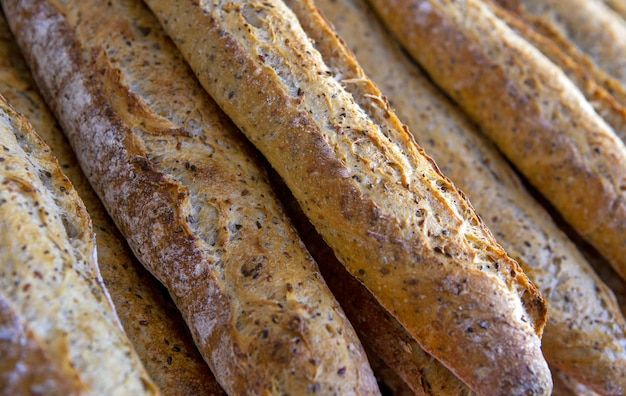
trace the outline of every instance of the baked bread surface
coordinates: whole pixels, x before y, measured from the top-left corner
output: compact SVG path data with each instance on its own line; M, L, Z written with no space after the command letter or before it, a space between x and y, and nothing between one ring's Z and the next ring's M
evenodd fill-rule
M447 99L407 57L380 25L363 0L316 0L315 4L334 25L369 76L377 82L399 116L408 126L410 131L443 171L463 190L506 251L520 263L525 271L542 292L548 303L548 320L542 339L542 349L548 363L600 391L614 393L625 390L626 356L624 348L626 323L611 291L600 279L575 246L551 219L549 213L526 192L519 179L495 148L465 116L462 112ZM306 29L320 47L333 38L333 34L327 34L308 16L316 14L309 1L290 0L286 3L298 14ZM348 87L356 78L344 69L339 69ZM407 371L412 365L404 364Z
M626 90L620 82L606 73L587 55L581 51L571 42L564 37L552 35L546 36L537 30L533 24L521 15L501 7L496 1L489 0L485 2L498 18L502 19L510 28L539 50L552 62L562 69L569 79L573 81L595 110L609 125L622 141L626 141Z
M626 179L626 147L562 71L497 18L484 3L473 0L462 2L435 2L418 0L385 2L370 0L372 4L386 24L431 77L480 127L514 165L550 202L569 224L607 258L622 276L626 276L626 199L623 186Z
M211 395L223 394L207 365L201 357L181 316L167 295L167 291L137 262L84 175L66 138L41 97L3 16L0 16L0 91L18 111L26 117L51 150L83 201L91 218L96 238L98 265L104 283L127 335L150 376L164 395L204 394Z
M626 49L626 21L601 0L570 0L566 1L554 0L497 0L502 4L511 9L530 19L538 29L548 35L556 34L567 39L583 52L589 55L594 62L612 76L626 86L626 60L624 56Z
M88 177L137 257L168 289L186 321L198 347L225 391L234 394L378 394L378 389L357 336L322 279L315 264L279 206L256 158L234 127L200 87L148 10L140 7L139 2L103 1L62 3L55 1L4 1L5 11L47 100L62 125Z
M29 393L67 392L71 394L99 394L122 395L159 394L145 370L123 331L98 271L94 236L91 227L91 221L81 200L45 144L35 133L27 120L16 111L0 95L0 187L0 250L1 254L0 287L3 302L2 317L17 341L24 340L26 344L2 343L8 349L9 367L2 373L3 389L25 390ZM47 372L51 381L43 380L37 374Z
M338 260L333 251L324 241L307 218L293 196L283 182L275 172L270 172L270 178L304 242L319 265L321 273L350 320L362 341L379 384L382 382L381 391L385 396L385 386L391 387L393 395L408 393L425 396L432 395L469 396L475 394L448 369L432 356L425 351L390 313L383 308L365 286L352 276ZM296 8L293 2L286 2L292 9ZM332 1L333 5L337 6L338 2ZM344 10L338 6L339 11Z
M343 263L411 333L429 353L433 354L473 387L485 393L550 393L551 380L539 348L539 335L545 319L544 301L516 263L507 256L484 226L462 194L443 176L402 127L379 93L364 76L358 87L372 99L368 108L355 105L353 96L342 87L303 31L294 15L281 2L194 2L153 0L147 2L182 52L205 88L281 175L309 218Z

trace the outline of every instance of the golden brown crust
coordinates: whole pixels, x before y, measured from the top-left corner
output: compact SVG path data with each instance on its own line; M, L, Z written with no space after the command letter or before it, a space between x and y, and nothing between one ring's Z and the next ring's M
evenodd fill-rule
M71 148L39 94L3 17L0 17L0 91L33 125L42 139L49 145L65 173L70 179L83 200L92 220L96 238L99 268L105 285L115 306L120 321L146 369L164 395L218 395L223 393L194 344L183 320L171 301L167 297L167 293L158 283L134 258L80 169Z
M310 219L351 273L367 286L383 305L396 316L429 353L435 355L473 387L488 393L550 393L551 380L540 351L536 331L540 333L545 317L544 304L539 294L520 269L495 242L462 194L442 175L387 108L379 93L363 75L363 93L371 97L371 106L364 111L338 83L289 10L281 2L194 2L153 0L147 2L179 47L205 87L279 172Z
M497 0L500 4L522 15L548 36L558 36L564 38L572 43L580 50L589 55L596 64L626 86L626 60L623 55L626 51L626 21L613 11L601 1L595 0L571 0L567 1L553 0Z
M185 319L201 352L228 393L305 393L378 394L378 389L357 336L317 272L316 264L307 253L276 200L256 159L234 128L200 87L148 11L138 2L73 2L70 6L52 1L4 1L5 11L48 102L60 120L88 177L138 258L166 286Z
M593 109L562 71L519 37L481 3L471 0L464 3L444 4L416 0L396 3L372 1L378 13L430 75L479 125L509 159L554 206L575 229L590 241L626 276L626 198L622 187L626 176L626 147Z
M282 181L275 173L271 173L273 183L277 191L305 244L318 263L322 274L356 330L365 347L378 380L387 383L386 379L394 383L394 391L405 392L405 386L417 395L445 395L468 396L474 394L454 374L421 348L392 315L387 312L364 286L351 276L335 256L332 250L323 240L306 217L292 195ZM333 0L333 6L338 4Z
M83 204L69 180L63 173L49 149L34 132L28 121L5 102L0 95L0 141L2 148L0 160L0 250L2 254L0 275L0 290L11 301L19 318L40 342L46 353L61 373L75 373L69 382L79 382L79 388L93 394L158 394L122 329L98 271L95 248L90 219ZM17 365L14 369L17 374L32 368ZM21 379L19 375L9 379Z
M547 299L550 313L541 346L548 362L559 367L580 380L599 389L624 390L626 377L625 336L626 323L615 303L610 291L594 273L590 266L542 207L533 200L493 145L481 136L477 128L430 83L383 30L363 1L338 0L317 0L316 4L334 24L340 35L354 52L367 73L380 84L394 109L442 170L466 193L479 213L484 214L484 220L508 252L517 259ZM326 41L321 29L312 24L304 27L318 44ZM288 1L299 16L313 12L303 7L301 0ZM349 84L355 76L341 69L342 78ZM410 365L404 363L405 367L394 365L401 371Z
M608 75L591 61L587 62L581 58L586 56L578 52L569 41L559 40L557 36L546 37L535 30L532 24L519 15L509 11L500 6L494 1L489 0L485 2L491 9L497 17L501 19L518 34L538 49L555 64L560 67L582 92L598 114L607 122L622 141L626 141L626 91L621 83Z
M351 276L336 258L332 250L317 233L282 182L275 177L274 183L277 187L282 201L286 203L289 214L294 221L305 244L319 264L322 274L355 328L364 345L369 359L382 391L383 395L443 395L469 396L475 394L442 364L424 351L421 347L402 327L395 318L382 308L378 302L364 286Z

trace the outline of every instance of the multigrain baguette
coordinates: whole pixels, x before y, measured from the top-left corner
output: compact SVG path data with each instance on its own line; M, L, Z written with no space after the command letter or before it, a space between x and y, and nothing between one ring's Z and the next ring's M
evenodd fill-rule
M557 65L561 67L574 82L580 85L581 78L591 77L593 81L609 93L622 107L626 106L626 85L616 78L610 75L594 61L590 55L578 47L567 37L532 18L528 18L527 14L506 9L499 0L488 0L484 2L491 6L497 16L504 19L511 28L535 46ZM532 35L528 35L523 31L517 29L518 23L510 24L512 14L517 20L532 29ZM591 85L583 89L584 94L591 88L596 89ZM560 54L554 53L554 47L558 48ZM562 61L563 53L569 60ZM598 113L603 114L599 108ZM593 100L588 96L589 101Z
M568 39L579 49L590 56L596 64L618 80L624 85L626 85L626 32L626 21L600 0L496 0L503 6L518 13L533 23L536 28L548 36L556 36Z
M6 97L14 107L26 117L49 147L84 202L91 219L96 237L99 270L105 285L128 337L151 378L164 395L218 395L223 393L205 362L200 355L182 318L162 287L134 258L80 169L68 143L39 93L3 16L0 13L0 93Z
M353 277L338 260L330 247L326 244L310 222L280 177L274 172L270 172L270 178L280 199L285 205L288 214L293 221L303 241L319 265L321 273L350 320L362 341L379 383L387 378L399 388L409 388L415 395L426 396L432 395L445 396L469 396L475 394L449 370L421 347L390 313L385 310L365 287Z
M17 312L17 308L4 294L0 294L0 351L2 358L0 362L0 386L3 395L26 395L38 392L45 392L50 394L71 395L77 394L83 390L83 386L73 372L66 366L60 366L53 356L49 354L39 338L33 330L29 328L23 317ZM23 370L15 370L19 366Z
M480 394L548 394L552 383L538 341L545 318L545 305L539 293L515 262L506 255L463 196L426 156L390 110L379 92L364 75L355 85L371 100L367 108L355 104L352 95L339 84L300 26L294 14L280 1L218 2L197 2L148 0L149 5L183 53L202 84L280 174L306 214L352 275L361 281L425 348ZM348 67L359 68L352 60Z
M626 84L610 74L593 59L592 55L580 47L567 36L539 19L525 12L518 6L511 7L511 2L505 0L489 0L485 3L490 5L498 17L503 18L507 24L542 52L552 61L564 70L568 76L578 85L599 114L603 116L621 138L625 140L622 123L618 122L617 128L612 119L616 110L609 109L607 114L606 103L611 101L601 90L605 90L622 108L626 107ZM526 26L523 30L516 27L521 23ZM598 91L594 85L598 85L602 89ZM518 20L512 24L511 18ZM531 34L525 34L531 29ZM593 14L588 17L593 18Z
M380 24L363 0L316 0L315 4L334 25L339 35L352 50L368 75L379 84L396 112L416 138L438 165L467 195L488 226L508 253L515 258L542 292L548 303L549 315L542 341L542 349L548 362L583 383L608 394L626 393L626 323L609 288L602 282L575 246L551 219L549 213L527 193L513 171L496 149L458 109L438 91L406 56ZM287 0L287 4L292 8L315 43L323 50L326 42L335 40L335 33L326 29L312 2L307 0ZM358 80L358 76L338 67L334 69L349 84Z
M396 373L403 383L417 395L435 395L466 396L474 394L454 374L433 357L425 352L421 347L406 331L391 314L383 308L366 288L347 272L335 256L332 250L315 230L290 194L282 192L281 197L285 202L291 218L293 219L303 240L319 264L322 274L355 328L364 345L369 356L376 355L388 369ZM372 367L378 375L376 364Z
M438 85L480 126L482 132L489 136L512 163L543 194L568 222L611 262L622 277L626 276L626 147L563 72L536 49L516 34L483 3L476 0L461 2L439 2L423 0L391 1L369 0L389 28Z
M586 56L575 49L571 43L567 42L556 41L537 32L531 24L518 15L498 5L496 1L487 0L486 2L497 17L501 19L518 34L538 49L555 64L560 67L582 92L598 114L606 121L622 141L626 141L626 90L621 83L608 75L591 61L585 61Z
M224 389L230 394L379 394L378 388L358 338L321 277L316 266L276 200L264 173L244 139L198 84L150 12L138 1L106 1L74 2L69 6L53 1L10 1L2 1L8 20L46 98L61 123L87 176L140 261L165 284L188 324L198 347Z
M0 388L8 394L23 391L27 394L43 394L144 395L158 393L123 331L99 274L90 219L80 198L43 141L37 136L26 119L9 105L0 94L0 276L2 326L17 343L2 341L0 353L3 361Z

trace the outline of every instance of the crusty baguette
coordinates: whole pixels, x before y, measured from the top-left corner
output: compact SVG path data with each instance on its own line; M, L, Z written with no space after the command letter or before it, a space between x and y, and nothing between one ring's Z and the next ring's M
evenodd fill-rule
M98 271L94 238L89 217L81 200L45 144L35 133L27 120L6 103L5 98L0 95L0 229L0 288L3 302L2 317L8 318L9 328L17 329L16 340L27 339L30 344L1 343L3 360L18 348L17 357L1 376L0 389L11 389L16 385L32 394L46 394L65 389L69 394L120 395L159 394L124 333ZM56 385L65 380L67 387L49 389L47 381L30 383L25 375L46 370L42 365L47 364L57 366L49 371L56 371L62 378L52 383ZM40 353L44 356L40 362L29 353Z
M568 76L576 83L599 114L603 116L622 140L626 140L622 122L615 123L615 110L606 108L612 97L622 109L626 106L626 84L610 74L597 63L590 54L579 47L567 36L545 22L526 13L519 7L511 7L510 2L506 0L488 0L487 4L491 6L497 16L504 19L506 23L542 52L552 61L564 70ZM518 29L520 23L527 26L522 29ZM610 95L608 99L603 91L605 91ZM504 6L509 5L508 11ZM518 21L511 21L512 17Z
M271 172L270 176L274 186L290 217L294 222L305 244L318 263L322 274L350 320L362 341L379 382L390 376L390 381L396 383L396 387L408 387L415 395L426 396L467 396L475 394L450 371L421 347L389 312L384 309L367 289L351 275L337 259L333 251L324 241L307 218L291 193L275 172ZM337 2L332 3L337 6Z
M567 37L555 30L531 18L529 19L527 14L507 10L511 14L516 15L517 19L531 27L534 32L532 36L540 37L539 41L519 31L515 26L511 26L516 32L521 34L524 38L534 45L556 64L564 69L567 75L576 82L582 77L586 75L591 76L596 83L607 91L622 107L626 105L626 85L616 78L610 75L595 62L590 55L586 53L577 46ZM553 49L548 47L556 47L570 59L564 62L559 59L561 55L554 56ZM493 4L498 4L500 10L505 9L499 2L499 0L489 0L485 2L493 7ZM572 61L580 71L572 73L573 69ZM502 12L494 11L498 17L502 17ZM510 18L504 18L507 25L510 21ZM546 41L552 45L545 45Z
M466 194L505 249L519 262L542 292L549 305L549 315L542 342L542 349L549 363L582 382L607 393L626 392L626 323L609 288L602 282L574 245L552 220L547 211L527 193L513 171L491 143L487 141L462 113L434 87L383 29L363 0L316 0L316 4L336 28L340 36L352 50L369 76L378 82L401 119L438 165ZM288 0L287 2L300 18L305 29L321 49L335 34L324 30L319 20L311 17L317 12L310 0ZM348 85L358 77L343 69L336 68Z
M505 254L463 196L424 154L387 106L377 88L363 75L354 85L360 92L346 92L299 25L296 16L280 1L196 2L148 0L148 4L179 47L207 91L260 150L285 181L311 221L352 275L358 278L425 348L480 394L549 394L552 381L540 350L539 338L545 319L544 301L516 263ZM353 99L353 94L370 97L369 107L358 106ZM359 68L353 61L348 67Z
M206 363L197 350L180 314L157 281L135 259L82 172L70 147L38 91L3 16L0 13L0 93L5 96L12 105L26 117L49 147L85 204L92 221L95 233L100 273L128 337L151 378L164 395L216 395L223 394Z
M536 49L517 35L483 3L476 0L443 3L425 0L391 1L369 0L389 28L442 89L447 92L496 144L508 158L551 203L573 227L607 257L621 276L626 276L626 147L563 72Z
M626 33L626 21L600 0L497 0L500 4L522 15L529 20L541 31L549 36L556 35L568 39L583 52L587 54L603 69L610 75L619 80L622 84L626 85Z
M150 12L138 1L95 1L64 4L54 1L2 1L8 20L46 98L61 123L87 176L140 261L165 284L188 324L198 347L222 386L230 394L378 394L378 388L358 338L321 277L316 266L278 204L262 170L245 141L198 84Z
M556 41L554 37L546 37L535 30L532 25L519 15L503 8L496 1L488 0L486 2L497 17L501 19L518 34L538 49L555 64L560 67L582 92L598 114L606 121L622 141L626 141L626 90L620 82L608 75L591 60L585 61L588 57L576 50L570 42Z

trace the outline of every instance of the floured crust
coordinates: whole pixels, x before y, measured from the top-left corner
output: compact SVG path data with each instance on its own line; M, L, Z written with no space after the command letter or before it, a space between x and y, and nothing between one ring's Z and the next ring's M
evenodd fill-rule
M275 199L263 172L235 129L200 88L156 23L140 3L100 2L73 4L71 9L56 1L4 1L5 10L47 99L68 136L88 177L140 261L167 287L185 319L200 350L225 390L230 393L307 393L378 394L378 389L357 336L319 275L315 262L311 259ZM108 25L98 24L105 15Z
M2 357L0 361L0 388L5 395L45 394L74 395L86 391L77 374L71 367L58 365L54 358L48 355L45 347L16 311L15 306L1 294L0 297L0 353Z
M494 16L484 4L471 0L461 4L436 4L417 0L409 2L385 3L370 1L389 26L435 81L463 108L509 159L552 204L574 228L607 257L621 274L626 277L626 198L623 187L626 176L626 146L596 113L563 72Z
M353 97L340 86L289 10L280 2L204 2L154 1L147 2L175 41L207 90L281 175L309 218L345 265L412 334L428 352L436 356L473 387L487 393L550 393L551 380L539 348L538 336L545 320L544 305L539 294L520 269L495 242L462 194L442 175L387 108L379 93L364 76L363 93L371 97L371 107L365 109L354 104ZM475 333L466 331L469 327L479 330Z
M6 61L0 81L0 91L26 116L49 146L84 201L93 222L97 240L99 267L105 284L127 333L150 375L165 393L179 394L192 391L196 394L208 384L208 392L216 392L220 388L215 384L211 388L210 371L196 350L189 335L185 341L184 323L180 318L177 326L169 326L170 322L176 323L176 310L162 298L163 289L153 286L156 281L135 262L82 173L69 146L43 101L38 95L19 52L8 35L1 45L2 61ZM7 28L1 19L3 29Z
M36 136L29 123L2 99L0 104L2 128L0 135L2 150L0 157L0 242L3 267L0 273L0 287L5 298L12 302L20 322L27 324L28 330L40 343L48 356L61 373L75 373L69 380L73 390L95 394L158 394L122 330L101 280L95 260L95 248L90 219L81 200L45 144ZM18 366L14 370L21 372L22 368Z
M69 177L89 212L96 237L99 268L105 285L115 306L119 318L128 336L150 376L163 394L180 395L218 395L223 393L194 344L183 320L172 302L166 298L167 292L135 259L82 172L68 143L38 92L4 19L0 16L0 91L33 125L38 134L51 148L65 174Z

